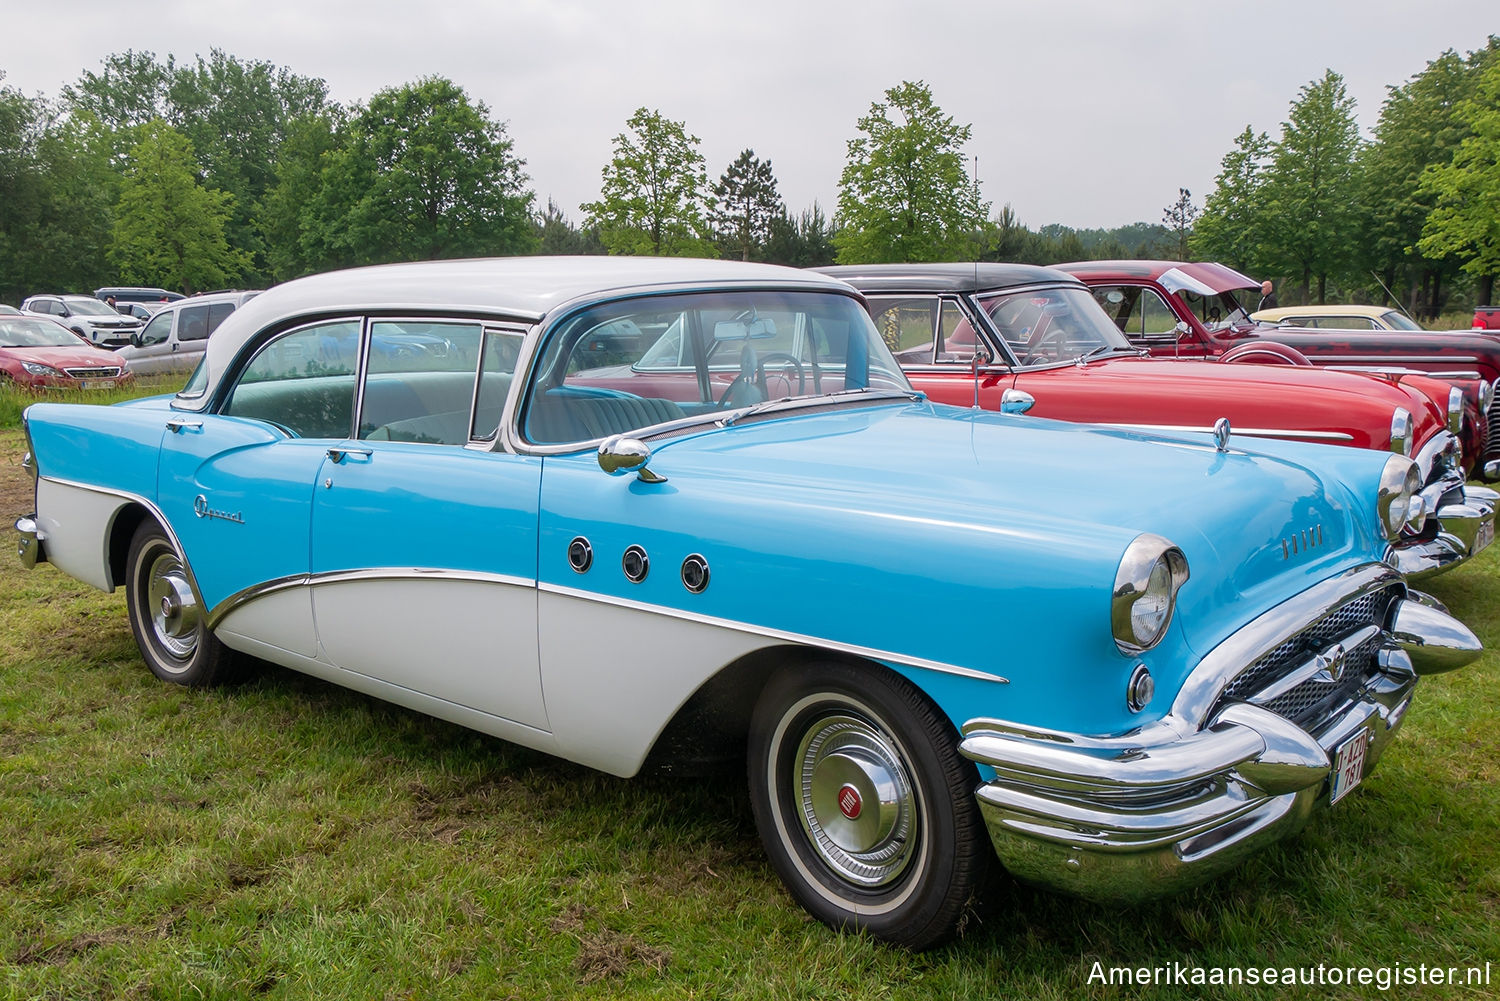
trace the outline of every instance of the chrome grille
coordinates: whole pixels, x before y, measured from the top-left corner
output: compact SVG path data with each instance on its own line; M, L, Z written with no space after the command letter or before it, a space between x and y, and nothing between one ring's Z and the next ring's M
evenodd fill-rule
M1488 433L1488 440L1483 452L1484 461L1500 458L1500 400L1493 400L1487 417ZM1500 392L1500 386L1497 386L1497 392Z
M117 367L100 367L96 368L68 368L64 370L68 376L77 379L104 378L114 378L119 376L121 369Z
M1214 708L1250 700L1312 656L1368 625L1384 626L1392 603L1400 597L1399 585L1361 596L1344 604L1303 631L1257 658L1226 687ZM1376 657L1382 638L1378 634L1346 652L1343 675L1336 681L1311 678L1263 705L1268 710L1310 731L1317 729L1317 724L1343 706L1378 670Z

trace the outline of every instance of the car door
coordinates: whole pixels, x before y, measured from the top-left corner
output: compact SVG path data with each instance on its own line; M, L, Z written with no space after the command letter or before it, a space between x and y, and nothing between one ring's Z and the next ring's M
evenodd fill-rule
M139 334L139 344L122 350L134 370L142 374L163 371L167 366L167 360L172 350L172 326L178 311L168 308L154 315Z
M285 332L261 347L238 375L216 413L178 413L167 420L158 477L159 503L181 542L212 622L236 612L232 632L306 658L317 654L311 599L306 587L314 487L329 450L349 436L357 376L353 364L329 364L318 356L321 343L359 327L358 320L335 320Z
M480 322L415 320L373 320L363 335L367 360L355 436L324 448L314 491L311 540L312 599L320 642L329 659L342 670L541 730L547 729L538 661L536 619L537 521L542 459L490 450L482 441L494 437L513 370L519 331ZM480 400L475 408L476 372Z

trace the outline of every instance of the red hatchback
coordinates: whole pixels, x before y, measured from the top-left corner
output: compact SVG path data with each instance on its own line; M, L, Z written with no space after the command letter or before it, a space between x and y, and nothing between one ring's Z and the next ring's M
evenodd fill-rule
M104 389L113 388L133 378L126 362L113 352L94 347L70 330L49 319L37 316L0 314L0 384L9 383L30 388L59 388Z

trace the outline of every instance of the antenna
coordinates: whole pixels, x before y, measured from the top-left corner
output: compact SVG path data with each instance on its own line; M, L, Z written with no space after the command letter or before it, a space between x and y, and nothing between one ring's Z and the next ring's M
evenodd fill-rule
M1378 273L1372 270L1372 276L1383 289L1399 311L1414 323L1418 322L1407 311L1401 304L1400 301L1379 277Z

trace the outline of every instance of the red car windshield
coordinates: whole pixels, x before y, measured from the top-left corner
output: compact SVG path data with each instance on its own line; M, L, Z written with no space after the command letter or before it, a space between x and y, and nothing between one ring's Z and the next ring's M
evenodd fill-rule
M1207 330L1213 331L1239 326L1252 326L1245 303L1254 303L1260 294L1259 287L1226 290L1218 293L1203 294L1187 289L1177 292L1178 297Z
M82 347L84 342L69 330L49 320L37 319L19 316L0 315L0 348L50 347Z

